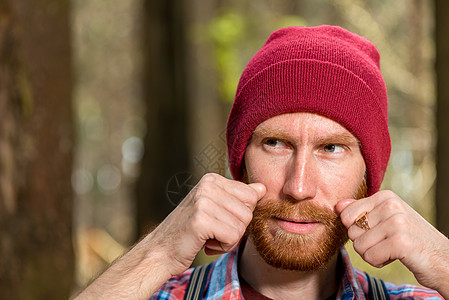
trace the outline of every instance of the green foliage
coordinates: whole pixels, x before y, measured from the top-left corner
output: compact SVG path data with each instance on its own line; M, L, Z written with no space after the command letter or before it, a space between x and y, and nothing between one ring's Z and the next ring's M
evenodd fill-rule
M250 52L254 55L256 41L260 42L261 37L256 39L251 39L255 30L250 18L239 13L235 12L225 12L215 17L209 25L209 36L213 42L214 50L214 57L219 78L218 88L220 96L225 102L232 103L235 92L241 72L247 62L246 60L242 60L242 50ZM269 31L273 31L279 28L291 26L304 26L308 23L302 18L295 15L285 15L273 20L267 20Z
M286 15L281 17L280 19L277 28L275 28L272 30L279 28L294 26L307 26L307 22L302 18L300 16L294 15Z
M239 72L241 69L238 58L238 54L236 46L241 43L244 37L245 26L243 18L241 15L234 13L226 13L213 19L210 25L209 33L214 45L214 56L216 61L217 69L220 80L218 88L219 89L220 97L226 101L232 101L239 77Z

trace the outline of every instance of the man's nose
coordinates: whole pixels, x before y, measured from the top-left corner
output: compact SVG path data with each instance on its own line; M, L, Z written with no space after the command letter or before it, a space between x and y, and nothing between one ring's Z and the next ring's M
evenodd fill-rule
M318 171L313 157L311 157L306 154L297 154L292 160L286 170L286 174L285 181L283 189L283 193L288 196L298 201L312 199L316 196L317 188Z

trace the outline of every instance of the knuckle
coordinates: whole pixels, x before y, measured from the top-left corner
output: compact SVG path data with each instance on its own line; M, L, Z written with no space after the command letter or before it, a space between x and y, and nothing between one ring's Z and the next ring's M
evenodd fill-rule
M203 192L205 195L212 196L216 196L218 193L219 187L212 183L209 183L204 186Z
M389 190L383 190L379 192L382 197L389 198L394 198L398 196L393 192L394 191Z
M222 249L226 252L230 251L238 242L239 240L238 236L239 236L236 230L234 230L228 233L228 238L224 241L221 243L222 247Z
M207 173L204 175L203 176L200 181L203 182L209 183L213 183L217 181L219 175L214 173Z
M363 253L362 257L365 261L374 266L377 264L376 259L373 252L368 250Z
M205 173L207 174L203 175L202 180L205 181L210 181L214 179L214 174L212 173Z
M186 198L194 199L198 198L201 194L201 191L199 187L199 184L198 184L192 188Z
M403 249L407 249L412 246L409 237L403 234L398 234L398 233L392 236L392 241L393 239L396 246L397 247Z
M345 226L349 226L351 223L350 215L349 214L347 210L344 210L342 213L341 211L340 218L342 222ZM355 220L355 217L354 218Z
M206 182L204 183L202 183L198 186L196 196L197 199L205 198L209 200L212 200L212 197L217 197L215 196L219 195L219 190L220 188L216 185L212 183Z
M253 214L251 210L245 206L246 210L244 212L242 216L244 224L248 225L251 222L253 218Z
M199 182L196 187L197 187L197 190L200 190L204 192L205 191L211 186L211 182L203 177Z
M364 252L361 250L363 250L362 247L362 243L360 239L355 239L353 242L353 247L358 251Z
M385 200L383 205L385 210L392 211L397 211L401 209L402 205L401 201L396 197L389 197L389 198Z
M223 243L222 248L224 252L228 252L232 250L235 245L236 244L227 243L225 244L224 245Z
M400 228L404 228L407 226L408 222L408 221L407 217L403 214L394 214L390 219L392 220L390 220L392 227L399 231Z
M353 241L355 240L357 236L356 233L356 228L353 226L351 226L348 230L348 237Z
M240 234L241 230L241 226L238 226L234 229L236 230L231 231L230 238L230 244L233 244L239 240L241 235Z
M241 224L237 227L237 231L238 239L239 239L243 236L246 230L246 226L244 224L240 223Z
M193 204L194 205L194 209L197 211L203 211L206 207L209 200L207 196L202 195L201 197L196 198L196 202L195 200Z

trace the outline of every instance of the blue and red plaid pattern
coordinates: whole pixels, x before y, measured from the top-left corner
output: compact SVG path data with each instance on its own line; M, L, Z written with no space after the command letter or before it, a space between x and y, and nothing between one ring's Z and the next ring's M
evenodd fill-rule
M237 262L239 247L222 256L211 264L211 271L207 279L207 284L203 299L244 299L241 290L238 275ZM368 285L366 273L353 267L351 263L346 249L342 248L341 252L343 264L343 271L342 278L338 294L336 299L357 299L361 300L368 299ZM397 285L385 281L385 284L391 300L404 299L445 299L434 290L407 284ZM192 273L192 268L180 275L173 277L164 284L150 299L156 300L175 299L183 299Z

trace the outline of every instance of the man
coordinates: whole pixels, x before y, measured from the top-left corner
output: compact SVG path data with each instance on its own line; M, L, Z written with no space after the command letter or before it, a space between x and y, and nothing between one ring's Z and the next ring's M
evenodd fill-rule
M83 298L176 299L190 298L199 299L372 299L383 298L449 299L449 240L428 223L395 194L389 191L378 191L390 156L390 141L388 128L386 88L379 69L379 55L376 48L367 40L338 27L320 26L311 28L291 27L275 31L246 67L240 80L227 128L227 138L230 167L234 181L215 174L207 174L173 212L153 231L91 284L79 297ZM372 266L382 267L399 258L425 288L406 285L398 286L373 279L367 274L352 267L344 247L348 237L353 241L355 250ZM207 254L225 254L207 267L187 270L198 252L204 248Z

